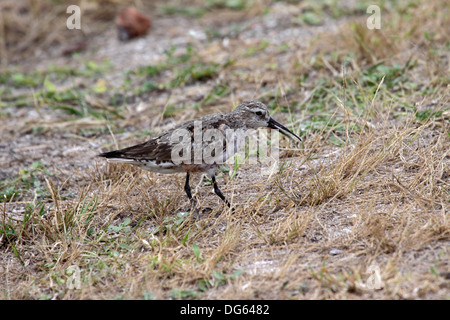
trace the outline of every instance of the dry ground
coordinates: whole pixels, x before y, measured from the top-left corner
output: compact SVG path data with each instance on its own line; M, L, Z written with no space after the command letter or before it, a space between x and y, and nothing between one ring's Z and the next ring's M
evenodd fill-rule
M329 1L174 1L135 5L152 17L153 26L147 36L124 43L119 41L113 24L115 14L127 1L99 0L82 3L82 30L66 30L66 3L43 1L1 1L0 6L0 166L0 299L446 299L450 298L449 229L450 180L449 9L444 1L414 1L382 2L381 30L369 30L366 25L368 3ZM280 172L264 177L257 165L228 166L221 169L218 180L222 190L237 210L232 214L212 192L210 182L199 176L194 180L195 194L204 212L201 220L192 219L183 189L184 175L160 175L121 165L109 165L94 156L98 153L139 142L188 119L218 111L229 111L239 102L249 99L261 100L270 106L273 117L292 128L305 141L300 147L282 139ZM86 50L67 56L62 51L87 44ZM71 286L78 269L80 286Z

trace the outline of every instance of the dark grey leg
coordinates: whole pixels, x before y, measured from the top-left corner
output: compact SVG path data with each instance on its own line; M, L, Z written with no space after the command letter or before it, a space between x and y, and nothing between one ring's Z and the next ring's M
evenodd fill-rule
M194 201L191 193L191 189L189 183L189 178L190 176L189 171L186 176L186 179L184 189L192 205L193 203L194 205Z
M213 184L214 188L214 192L226 203L229 208L231 207L230 203L228 201L224 196L218 186L216 182L215 175L212 175L211 177Z
M185 184L184 189L190 201L191 205L191 210L194 210L198 218L199 214L198 209L197 210L196 205L191 193L191 187L190 189L189 178L190 176L189 171L186 176L186 180Z

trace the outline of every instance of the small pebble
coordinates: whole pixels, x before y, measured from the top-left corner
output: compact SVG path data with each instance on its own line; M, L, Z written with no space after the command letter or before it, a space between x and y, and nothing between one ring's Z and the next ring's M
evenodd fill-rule
M331 249L329 253L331 255L337 255L343 253L343 250L337 249Z

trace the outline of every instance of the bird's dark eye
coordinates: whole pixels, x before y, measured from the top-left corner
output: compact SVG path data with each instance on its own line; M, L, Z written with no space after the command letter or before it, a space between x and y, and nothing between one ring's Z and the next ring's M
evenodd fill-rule
M264 114L260 111L257 111L256 114L257 116L261 116Z

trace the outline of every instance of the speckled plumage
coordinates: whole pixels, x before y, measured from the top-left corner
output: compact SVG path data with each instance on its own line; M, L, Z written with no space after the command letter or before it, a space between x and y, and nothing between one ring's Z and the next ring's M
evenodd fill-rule
M236 140L232 140L233 146L226 145L231 143L225 139L228 130L249 129L255 129L261 127L267 127L278 130L286 136L288 132L299 139L301 139L283 126L271 118L267 106L261 102L253 101L247 101L238 105L235 110L229 113L220 113L207 115L197 119L191 120L162 133L158 136L143 143L126 148L101 154L98 156L105 157L110 162L117 162L126 163L137 166L145 170L162 173L187 172L185 190L192 204L193 202L189 185L189 173L198 172L206 172L212 178L215 192L223 200L230 206L228 202L220 191L215 180L215 172L219 165L239 150L239 146ZM195 161L194 142L196 133L203 137L205 132L210 129L216 129L221 133L223 138L220 142L222 147L223 154L219 155L214 163L202 161L200 163ZM172 151L181 142L173 138L178 132L185 132L190 135L190 143L192 147L191 157L190 161L185 161L181 163L174 161ZM203 149L208 148L208 145L213 142L201 138L201 142L199 148ZM201 128L201 135L197 131Z

